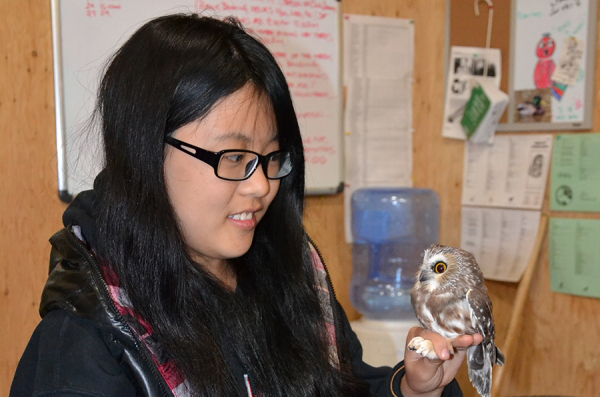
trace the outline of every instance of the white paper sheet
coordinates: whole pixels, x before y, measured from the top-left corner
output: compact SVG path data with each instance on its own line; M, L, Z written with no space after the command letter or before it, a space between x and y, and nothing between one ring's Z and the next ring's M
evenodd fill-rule
M585 45L584 41L572 36L571 37L565 38L563 47L560 54L558 64L552 75L551 79L556 82L568 85L575 85L579 76L581 63L585 50Z
M466 205L517 208L528 209L541 209L545 192L550 162L553 139L551 134L534 135L496 135L494 145L466 143L465 147L462 204Z
M449 138L466 140L466 135L461 124L464 109L470 97L474 82L483 80L490 81L498 88L500 87L501 75L501 54L499 49L490 49L471 47L459 47L453 46L451 49L450 60L448 71L442 135Z
M392 18L352 15L344 15L344 76L347 89L345 120L345 182L346 240L352 242L351 227L351 211L350 200L353 192L358 188L383 186L390 187L412 186L412 79L414 56L414 26L411 20Z
M470 207L462 207L462 226L461 247L474 255L486 279L513 282L518 282L524 273L535 245L541 215L540 211Z

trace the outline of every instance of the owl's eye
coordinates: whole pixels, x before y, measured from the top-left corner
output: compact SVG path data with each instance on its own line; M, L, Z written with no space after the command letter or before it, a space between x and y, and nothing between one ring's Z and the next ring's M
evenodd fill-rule
M434 269L435 273L441 274L445 272L447 268L447 267L446 263L440 261L435 264Z

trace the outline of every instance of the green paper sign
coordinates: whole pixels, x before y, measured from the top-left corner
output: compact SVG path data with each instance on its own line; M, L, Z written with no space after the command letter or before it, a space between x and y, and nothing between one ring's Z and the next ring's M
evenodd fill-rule
M556 136L553 148L551 180L551 211L567 211L600 212L600 133L582 133L580 134L562 134Z
M600 220L584 219L564 219L552 218L550 222L550 234L549 238L550 250L550 263L551 289L556 292L600 298L600 244Z

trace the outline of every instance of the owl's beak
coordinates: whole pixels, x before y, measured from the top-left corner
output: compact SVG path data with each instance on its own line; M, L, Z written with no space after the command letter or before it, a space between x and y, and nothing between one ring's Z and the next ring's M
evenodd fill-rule
M421 271L419 278L419 282L423 283L424 282L427 280L426 276Z

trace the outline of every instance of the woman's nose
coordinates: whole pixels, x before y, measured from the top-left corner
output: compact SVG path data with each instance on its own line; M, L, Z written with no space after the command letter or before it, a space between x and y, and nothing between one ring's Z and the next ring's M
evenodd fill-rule
M266 176L262 164L259 163L256 168L252 174L248 179L241 181L240 189L243 194L253 195L257 197L262 197L268 194L271 188L269 179Z

